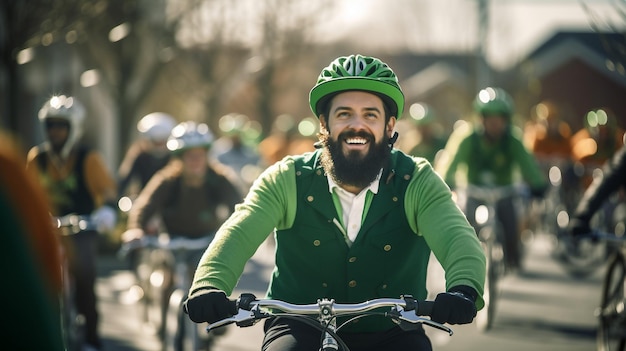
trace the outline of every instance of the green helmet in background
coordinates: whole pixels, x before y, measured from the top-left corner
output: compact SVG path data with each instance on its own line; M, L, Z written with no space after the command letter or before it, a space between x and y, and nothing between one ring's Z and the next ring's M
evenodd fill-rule
M476 112L483 116L496 115L502 115L509 119L512 117L514 109L513 101L509 94L503 89L495 87L488 87L481 90L477 95L474 101L474 108Z
M357 54L337 58L327 67L322 70L315 85L310 92L309 97L310 108L317 117L323 113L325 105L331 97L338 93L345 91L357 90L371 92L379 96L389 108L393 117L400 118L404 107L404 96L395 74L388 65L377 58Z

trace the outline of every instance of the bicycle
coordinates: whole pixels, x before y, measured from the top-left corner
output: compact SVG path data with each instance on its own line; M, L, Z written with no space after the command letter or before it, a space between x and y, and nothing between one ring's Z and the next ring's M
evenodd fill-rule
M67 250L65 245L60 245L60 249L62 281L62 294L60 298L61 315L62 337L67 351L76 351L81 350L84 342L84 316L78 313L74 300L75 294L75 288L74 281L69 268L69 259ZM67 237L77 235L86 231L91 231L96 230L96 226L91 220L90 216L73 214L69 214L64 216L52 217L53 227L57 228L60 236Z
M445 325L433 321L422 316L430 316L434 301L418 301L409 295L405 295L398 299L392 298L379 298L360 303L349 304L337 303L332 299L323 298L312 304L293 304L281 300L269 299L257 299L254 294L244 293L235 300L230 300L237 308L239 312L234 316L209 324L205 329L209 333L233 323L239 327L251 327L259 321L272 317L285 317L299 320L313 327L321 332L320 345L320 351L349 351L348 347L338 334L339 330L351 321L373 315L383 315L397 324L404 330L415 330L425 325L447 332L451 337L453 330ZM337 317L348 317L347 321L337 325Z
M193 272L200 256L211 242L214 236L210 235L192 239L163 233L157 236L143 236L139 241L132 241L123 245L119 253L122 257L136 249L142 249L142 256L144 260L138 265L139 272L140 286L143 290L141 299L142 307L142 322L151 323L158 328L163 350L193 350L208 349L213 338L202 338L197 325L186 318L182 318L182 305L190 287Z
M498 282L504 275L507 269L504 254L504 236L502 224L497 216L496 206L502 200L519 194L521 190L519 186L484 187L480 186L469 185L461 191L466 198L461 201L466 201L471 198L479 203L473 214L473 224L485 253L486 261L485 289L483 297L485 303L484 308L477 312L476 325L480 331L486 331L491 328L495 317L499 291ZM470 214L466 213L469 219Z
M561 236L559 240L561 249L556 257L557 261L569 275L577 279L581 279L589 276L598 270L606 261L606 257L610 257L615 248L603 240L575 240L571 236L566 234L570 219L568 212L562 211L559 215L560 219L559 224ZM612 231L623 234L624 230L624 207L620 204L616 195L612 195L601 207L592 218L591 222L591 226L595 228L600 232L606 233Z
M540 205L534 214L540 218L538 227L548 238L551 245L551 256L571 276L575 278L584 278L593 272L603 262L599 259L602 255L597 252L593 255L589 254L592 250L599 251L598 245L574 248L570 237L567 232L567 228L569 221L569 213L573 211L573 196L576 196L576 191L572 191L571 184L564 188L564 182L573 182L565 179L573 177L563 173L575 173L567 169L568 165L559 165L563 162L553 161L547 173L550 182L550 186L544 198L540 201Z
M626 351L626 345L626 237L613 234L597 230L577 240L588 240L603 241L613 247L612 254L608 257L607 265L603 280L600 305L595 313L598 320L597 339L597 351Z

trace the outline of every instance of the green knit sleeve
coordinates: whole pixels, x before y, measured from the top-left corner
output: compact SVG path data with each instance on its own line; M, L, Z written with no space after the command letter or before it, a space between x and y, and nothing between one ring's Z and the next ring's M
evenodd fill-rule
M474 230L468 222L465 216L452 199L450 190L428 163L417 163L413 178L407 189L405 200L405 210L410 225L413 230L423 236L435 256L445 270L446 288L461 285L472 286L478 293L477 308L482 308L484 304L482 296L484 286L486 261L479 241Z
M290 227L295 219L296 203L296 188L294 162L291 158L287 158L270 167L256 180L242 203L237 205L234 212L219 229L214 240L204 254L196 270L190 293L205 287L212 287L220 289L230 295L237 283L247 262L267 237L277 228L281 229Z

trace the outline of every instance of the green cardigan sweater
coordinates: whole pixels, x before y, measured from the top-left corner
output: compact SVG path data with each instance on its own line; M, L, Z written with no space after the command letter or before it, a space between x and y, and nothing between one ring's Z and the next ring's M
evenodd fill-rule
M328 182L319 162L320 151L286 158L267 169L255 183L244 201L218 231L215 239L207 250L198 266L190 293L209 286L224 290L228 295L234 289L246 263L266 237L275 230L276 234L276 266L273 272L267 296L295 303L313 303L319 298L334 298L337 302L356 303L379 297L399 298L401 294L412 294L418 298L426 298L426 275L428 260L431 250L444 268L447 288L458 285L472 286L478 293L477 308L483 308L482 294L485 275L485 259L479 242L471 226L453 201L449 189L424 158L412 158L394 149L389 166L383 172L378 194L374 195L358 236L352 247L347 245L333 219L338 217L328 186ZM374 320L370 322L360 322L350 329L354 331L373 331L386 329L391 325Z

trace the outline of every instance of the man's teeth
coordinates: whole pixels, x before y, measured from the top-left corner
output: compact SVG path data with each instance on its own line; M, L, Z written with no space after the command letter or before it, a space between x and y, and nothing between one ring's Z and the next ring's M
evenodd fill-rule
M348 138L350 139L346 139L346 143L351 144L366 144L367 140L363 138Z

